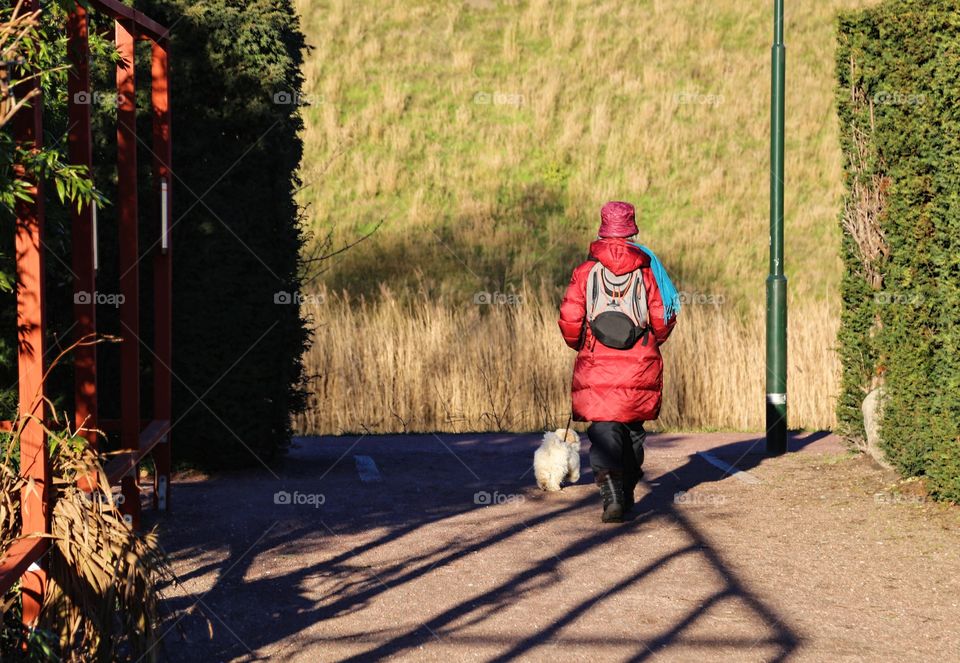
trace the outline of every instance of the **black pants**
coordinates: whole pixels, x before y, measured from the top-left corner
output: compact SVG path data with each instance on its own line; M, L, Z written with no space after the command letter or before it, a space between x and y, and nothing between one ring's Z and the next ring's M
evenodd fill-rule
M615 473L622 473L625 485L635 485L642 474L641 470L644 459L643 444L647 435L642 422L624 424L619 422L594 422L589 427L587 433L591 442L590 455L590 463L595 475L601 471L611 471Z

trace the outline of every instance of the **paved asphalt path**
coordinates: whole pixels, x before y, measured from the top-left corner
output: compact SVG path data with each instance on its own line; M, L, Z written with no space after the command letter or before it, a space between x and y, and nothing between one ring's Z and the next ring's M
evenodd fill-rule
M781 571L792 530L803 529L780 512L769 525L784 536L751 533L744 520L764 517L764 500L776 501L770 481L805 458L832 458L846 453L842 442L826 432L793 436L788 457L766 459L761 436L746 434L662 434L649 437L644 476L633 517L623 525L601 525L599 501L583 446L581 481L559 493L545 494L535 488L530 464L540 436L501 434L297 438L286 460L278 466L206 479L183 477L173 485L173 512L161 519L161 541L171 557L177 579L165 589L167 617L161 661L350 661L665 660L688 661L871 660L868 639L851 646L819 632L817 622L790 595L809 596L794 562Z

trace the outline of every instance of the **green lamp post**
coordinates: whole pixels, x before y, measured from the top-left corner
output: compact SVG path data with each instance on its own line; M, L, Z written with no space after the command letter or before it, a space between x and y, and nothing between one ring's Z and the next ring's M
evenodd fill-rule
M772 49L770 229L770 258L769 275L766 282L767 303L766 370L766 448L769 455L778 455L787 451L787 315L786 278L784 274L784 161L785 69L786 52L783 37L783 0L775 0L774 43Z

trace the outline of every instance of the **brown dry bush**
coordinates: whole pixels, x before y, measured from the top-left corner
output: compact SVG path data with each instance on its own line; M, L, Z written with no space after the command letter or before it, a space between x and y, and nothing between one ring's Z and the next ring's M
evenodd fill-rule
M158 583L169 576L169 568L154 531L138 533L125 523L103 468L104 458L93 451L82 437L48 429L52 481L51 548L46 555L48 579L38 631L50 634L55 649L60 649L60 661L89 661L156 660L157 631L160 596ZM0 556L20 537L20 494L26 484L17 471L19 443L17 433L22 427L17 424L6 446L0 476ZM29 641L32 646L41 646L36 637L22 631L19 622L19 593L17 585L3 600L5 642ZM96 488L87 493L78 486L78 479L96 477Z

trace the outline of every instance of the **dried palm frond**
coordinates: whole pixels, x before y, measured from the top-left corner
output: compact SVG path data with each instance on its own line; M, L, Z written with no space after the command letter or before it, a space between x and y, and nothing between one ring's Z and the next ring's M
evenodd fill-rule
M124 521L104 471L101 457L89 447L85 439L65 427L62 433L46 428L49 441L52 482L51 547L45 558L48 577L39 633L52 633L59 642L60 661L82 661L155 660L160 596L158 584L170 574L155 531L138 533ZM20 533L20 494L26 484L11 461L13 450L9 447L4 450L0 478L0 555L12 544ZM5 614L17 602L16 589L2 602ZM16 629L20 626L7 618L4 629ZM19 444L17 434L23 426L14 426L13 445Z

